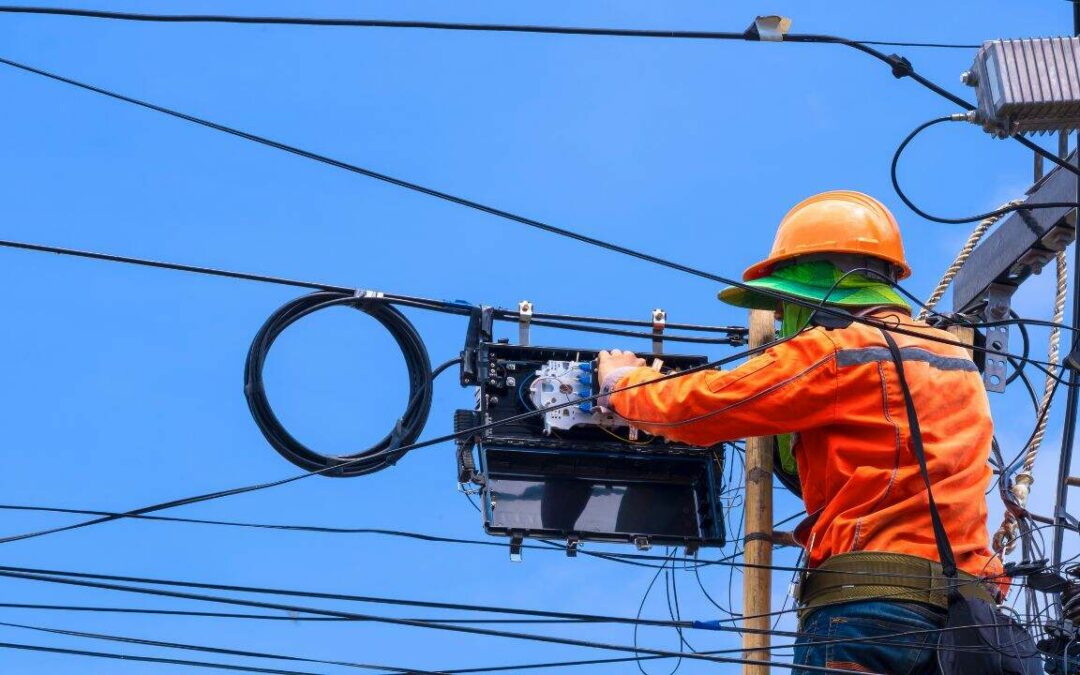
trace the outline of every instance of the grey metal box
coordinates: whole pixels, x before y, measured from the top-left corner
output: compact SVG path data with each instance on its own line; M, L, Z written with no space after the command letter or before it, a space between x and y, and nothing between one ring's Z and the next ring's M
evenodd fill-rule
M964 82L976 88L978 103L978 121L990 132L1000 136L1016 133L1022 134L1067 131L1080 128L1080 37L1053 37L990 41L984 43L977 54L971 71L965 73Z

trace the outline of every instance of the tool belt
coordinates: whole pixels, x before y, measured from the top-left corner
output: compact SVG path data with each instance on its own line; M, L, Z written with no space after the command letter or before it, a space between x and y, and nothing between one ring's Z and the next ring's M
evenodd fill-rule
M950 584L956 585L962 597L981 600L997 605L997 593L981 578L959 571L956 580L950 580L943 576L941 564L933 561L905 554L862 551L836 555L823 562L819 567L804 573L798 588L799 616L822 606L862 600L911 601L927 604L944 610L948 608L948 591Z

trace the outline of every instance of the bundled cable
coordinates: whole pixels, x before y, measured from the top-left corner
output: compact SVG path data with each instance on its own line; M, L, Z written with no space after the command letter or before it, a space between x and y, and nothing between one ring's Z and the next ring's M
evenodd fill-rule
M395 450L414 443L422 431L429 415L432 399L432 370L428 353L420 336L411 322L379 294L361 291L354 293L319 291L299 298L284 305L268 318L256 335L249 350L245 367L245 393L253 418L267 440L286 460L308 471L319 471L325 476L348 477L372 473L394 465L406 452ZM387 329L400 348L408 369L409 385L409 402L404 412L392 429L382 439L363 451L346 455L322 454L304 445L286 430L270 406L265 389L263 370L269 350L282 332L296 321L314 312L336 306L352 307L371 316Z

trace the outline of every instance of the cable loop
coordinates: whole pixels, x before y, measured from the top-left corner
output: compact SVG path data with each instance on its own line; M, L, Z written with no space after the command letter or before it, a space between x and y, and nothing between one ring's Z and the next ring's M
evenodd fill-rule
M432 401L432 369L425 345L414 326L377 291L358 290L352 293L330 292L316 292L291 301L276 311L264 324L252 342L245 367L245 393L253 418L267 440L286 460L308 471L324 470L322 475L344 477L369 474L394 465L406 452L397 450L415 442L427 421ZM272 410L265 391L263 370L269 350L279 335L294 322L310 314L334 306L349 306L369 315L385 327L400 347L409 372L409 402L404 413L386 436L366 450L342 456L322 454L304 445L287 431ZM369 456L371 460L357 461Z

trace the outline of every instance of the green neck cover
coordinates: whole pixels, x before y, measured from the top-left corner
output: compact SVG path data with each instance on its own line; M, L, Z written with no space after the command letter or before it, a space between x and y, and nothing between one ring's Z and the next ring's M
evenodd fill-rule
M823 260L805 263L797 263L776 271L770 276L778 281L772 288L776 290L786 291L803 298L835 306L848 307L896 306L906 308L910 311L910 307L891 285L856 273L845 275L834 265ZM809 325L814 308L788 302L781 302L782 316L780 337L785 338L797 334ZM785 473L798 476L797 464L793 452L793 434L784 434L777 437L781 465Z

